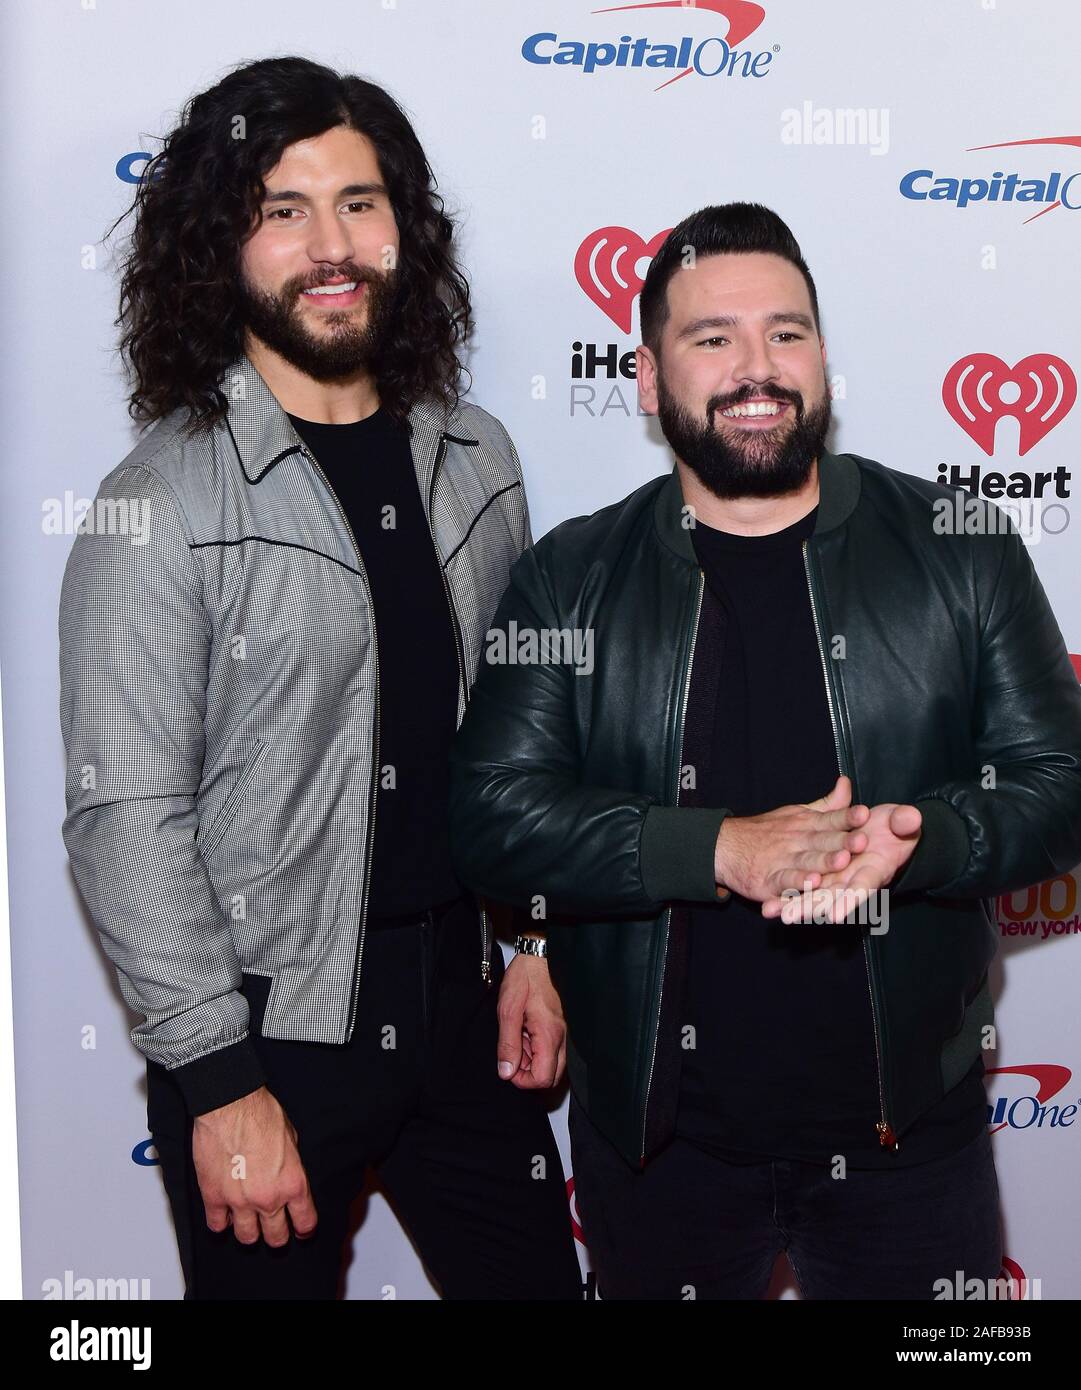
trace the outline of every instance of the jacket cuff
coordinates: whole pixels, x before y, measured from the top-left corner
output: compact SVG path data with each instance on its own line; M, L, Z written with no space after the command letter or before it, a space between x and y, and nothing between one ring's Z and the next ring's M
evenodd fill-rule
M945 886L963 873L971 852L969 833L963 818L950 804L941 798L931 797L914 802L923 817L921 836L911 857L889 886L890 892L915 891Z
M250 1036L246 1035L238 1040L168 1071L181 1091L189 1113L193 1116L201 1115L237 1100L266 1084L266 1077L261 1061Z
M715 868L716 844L721 824L731 811L724 809L651 805L647 810L643 824L640 846L640 868L644 890L652 901L661 902L672 900L718 902Z

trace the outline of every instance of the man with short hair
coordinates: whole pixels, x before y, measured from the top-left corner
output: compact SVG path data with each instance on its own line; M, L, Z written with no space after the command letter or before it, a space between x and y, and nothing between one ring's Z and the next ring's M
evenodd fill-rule
M826 447L830 401L815 285L788 226L759 204L704 207L672 230L651 264L642 290L638 382L643 410L658 417L676 468L594 515L565 521L517 561L492 630L588 632L595 658L589 673L560 662L485 664L452 756L454 859L465 882L510 901L544 902L552 976L567 1010L572 1154L579 1214L603 1298L760 1298L784 1249L804 1295L813 1298L932 1298L936 1278L998 1276L1001 1256L996 1176L985 1114L983 1048L992 1045L989 970L997 935L991 899L1069 870L1081 857L1081 693L1049 604L1016 529L993 526L996 508L978 503L984 534L943 535L937 503L954 501L937 483Z
M467 701L483 635L514 560L531 541L519 461L503 425L459 396L458 346L471 328L469 296L427 160L405 115L382 88L296 57L246 64L192 100L137 193L138 218L122 284L123 347L135 375L132 414L156 425L103 481L98 500L122 499L146 521L139 543L115 530L79 534L65 571L60 614L61 711L68 763L65 838L74 873L138 1023L131 1037L147 1059L148 1119L172 1207L189 1299L334 1298L352 1206L372 1165L445 1298L581 1298L559 1154L538 1094L562 1073L564 1024L542 957L520 953L505 971L488 915L456 880L448 848L449 745Z

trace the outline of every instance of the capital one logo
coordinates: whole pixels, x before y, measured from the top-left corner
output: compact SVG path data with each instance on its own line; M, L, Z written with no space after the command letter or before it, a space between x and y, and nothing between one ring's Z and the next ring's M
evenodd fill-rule
M1036 1084L1035 1095L1030 1091L1019 1096L1000 1095L993 1103L988 1103L990 1134L1005 1129L1049 1128L1053 1130L1073 1126L1079 1107L1077 1100L1053 1105L1047 1103L1065 1088L1072 1078L1071 1068L1055 1064L1032 1064L1025 1066L1013 1066L985 1069L987 1077L1017 1075L1032 1079Z
M569 38L554 31L538 31L527 36L521 45L521 56L530 64L554 70L576 69L582 76L591 76L608 69L648 69L658 76L663 72L672 73L654 89L658 91L693 74L708 78L759 79L767 75L779 46L757 52L737 46L759 28L765 17L763 5L744 0L641 0L637 3L601 7L590 12L594 15L622 14L631 11L675 10L685 16L689 13L717 15L727 21L726 35L667 34L666 41L653 41L652 37L623 33L613 40L599 41Z
M632 306L644 283L644 275L637 269L642 262L651 260L660 248L671 229L660 231L648 243L632 230L618 226L607 226L594 231L582 241L575 256L574 272L579 285L596 306L622 331L629 334L632 326Z
M1074 372L1062 358L1044 353L1031 354L1010 367L999 357L985 353L971 353L954 363L943 381L942 400L951 417L988 456L994 455L995 431L1000 419L1010 415L1019 422L1019 456L1023 456L1065 418L1077 399L1077 382Z
M1027 177L1020 172L995 169L977 176L952 173L944 176L932 168L912 169L900 180L899 191L905 199L942 203L961 210L986 203L1031 205L1042 204L1041 209L1024 220L1024 226L1060 207L1073 211L1080 210L1081 170L1046 170L1046 165L1036 177ZM969 148L967 153L1045 147L1081 148L1081 135L1039 137L999 142Z

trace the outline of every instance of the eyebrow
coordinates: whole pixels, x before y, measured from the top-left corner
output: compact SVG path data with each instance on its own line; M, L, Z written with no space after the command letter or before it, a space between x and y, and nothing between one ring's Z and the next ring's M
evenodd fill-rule
M364 196L375 194L386 194L387 190L382 183L368 183L347 185L338 191L336 198ZM296 190L282 190L267 194L263 201L264 205L273 203L286 202L296 202L309 203L311 200L308 195Z
M739 317L731 315L717 315L694 320L685 326L676 336L680 339L694 336L707 328L718 328L727 329L738 327L741 322ZM801 311L775 311L765 317L765 326L770 327L785 323L795 323L814 333L815 327L812 318Z

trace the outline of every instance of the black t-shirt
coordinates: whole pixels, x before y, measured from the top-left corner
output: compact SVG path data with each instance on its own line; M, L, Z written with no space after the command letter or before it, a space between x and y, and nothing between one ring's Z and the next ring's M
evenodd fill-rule
M368 907L369 916L390 916L421 911L461 893L452 868L449 844L449 751L457 726L459 667L446 589L421 501L407 431L381 407L364 420L345 424L316 423L290 415L290 420L323 469L349 520L367 575L374 607L379 671L379 771Z
M784 1157L823 1163L842 1153L851 1167L889 1168L949 1154L974 1138L987 1121L982 1057L956 1087L901 1136L898 1151L882 1147L874 1125L881 1118L870 990L859 924L789 924L762 918L760 905L733 893L727 901L690 907L689 962L683 1019L694 1027L695 1048L683 1050L677 1133L737 1163ZM809 802L828 793L838 777L837 757L801 548L815 526L817 507L799 521L774 534L751 537L720 531L698 521L691 535L706 582L685 725L683 764L695 768L696 787L680 803L729 808L737 816L757 815L785 804Z

